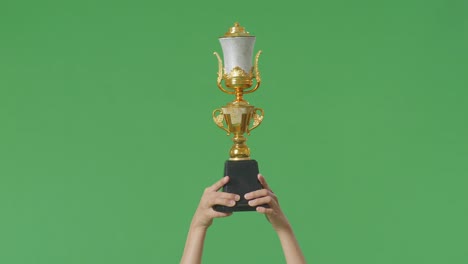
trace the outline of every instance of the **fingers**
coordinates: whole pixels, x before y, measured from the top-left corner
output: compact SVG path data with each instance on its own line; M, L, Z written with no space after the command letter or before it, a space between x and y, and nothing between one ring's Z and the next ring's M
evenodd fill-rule
M226 206L231 207L235 206L236 202L234 200L226 199L218 197L213 200L210 206L218 205L222 205Z
M264 189L257 190L246 194L244 196L246 200L249 200L248 204L253 207L266 204L270 206L270 208L266 208L262 207L264 209L260 209L260 212L263 213L273 212L276 207L277 209L278 205L276 195L271 191L264 177L260 174L258 174L258 179L264 188Z
M229 177L225 176L211 186L206 188L202 200L203 207L207 209L211 208L215 205L220 205L224 206L231 207L235 206L236 202L240 200L240 196L236 194L224 192L217 192L222 187L229 181ZM217 215L217 217L225 217L221 215Z
M258 190L245 194L245 196L244 196L246 200L249 200L257 198L266 196L270 193L268 189L261 189L259 190Z
M255 206L267 204L273 207L272 205L273 199L271 196L265 196L260 198L252 200L249 201L248 204L253 207Z
M275 211L271 208L267 208L259 206L259 207L256 208L256 211L263 214L271 214Z
M264 188L270 190L271 190L268 184L263 176L264 175L258 174L258 179L263 187Z
M227 217L232 215L232 212L218 212L213 210L213 217L216 218L220 218Z
M238 201L240 200L240 196L236 194L232 193L221 192L217 192L215 195L218 197L222 198L229 199L233 200Z
M236 194L221 192L212 192L207 195L206 204L207 207L211 207L215 205L222 205L226 206L231 207L235 206L236 202L240 200L240 196Z
M217 191L226 184L229 180L229 176L226 176L224 177L215 183L211 186L205 189L207 190L204 191Z

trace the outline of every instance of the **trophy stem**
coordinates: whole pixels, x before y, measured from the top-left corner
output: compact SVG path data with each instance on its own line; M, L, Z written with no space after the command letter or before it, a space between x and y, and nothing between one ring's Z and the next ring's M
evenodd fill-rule
M244 101L243 96L243 89L237 88L235 92L236 94L236 100L234 101L239 102Z
M230 153L230 160L250 160L250 150L246 144L245 143L247 139L247 138L242 135L244 134L236 133L232 140L233 140L234 144L231 148Z

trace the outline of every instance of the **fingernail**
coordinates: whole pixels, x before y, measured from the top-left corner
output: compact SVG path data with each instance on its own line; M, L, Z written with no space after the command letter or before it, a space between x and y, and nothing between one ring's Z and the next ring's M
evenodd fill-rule
M252 194L248 193L244 195L245 199L248 199L252 196L250 195Z
M240 200L240 196L238 195L236 195L235 198L236 201L239 201Z
M235 205L235 201L232 201L231 199L230 204L231 205Z
M251 207L253 204L253 200L251 201L249 201L248 203Z

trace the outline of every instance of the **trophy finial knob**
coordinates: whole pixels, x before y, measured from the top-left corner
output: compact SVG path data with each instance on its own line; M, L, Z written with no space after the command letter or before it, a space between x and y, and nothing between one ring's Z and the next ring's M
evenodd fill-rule
M233 27L230 27L223 37L240 37L251 36L245 29L244 27L240 26L240 24L239 22L235 22Z

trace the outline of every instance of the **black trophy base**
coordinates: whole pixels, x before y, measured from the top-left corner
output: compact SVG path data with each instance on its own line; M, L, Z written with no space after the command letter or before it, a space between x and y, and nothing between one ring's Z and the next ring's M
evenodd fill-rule
M248 205L248 201L244 197L245 194L256 190L262 189L262 186L258 180L259 169L258 168L258 163L254 160L247 160L235 161L229 160L225 162L224 176L229 176L230 178L229 182L223 187L223 191L225 192L238 194L241 197L234 207L231 207L219 205L214 205L214 210L221 212L252 211L256 211L256 207L252 207Z

